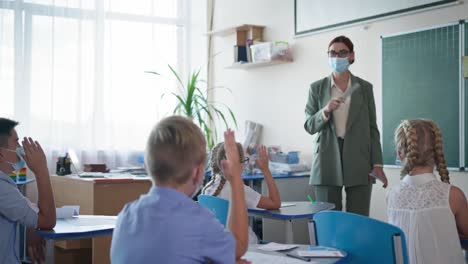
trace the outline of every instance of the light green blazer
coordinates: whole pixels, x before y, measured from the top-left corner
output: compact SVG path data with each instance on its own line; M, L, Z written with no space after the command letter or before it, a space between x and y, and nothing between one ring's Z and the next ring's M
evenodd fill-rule
M351 104L349 110L343 149L343 167L341 163L338 144L333 119L333 112L327 122L323 117L322 110L331 98L331 76L317 81L311 84L305 112L305 120L304 127L307 132L315 136L311 145L313 152L310 181L311 185L345 186L368 185L368 174L375 164L382 164L382 153L380 141L380 136L376 122L376 112L372 84L351 74L351 89L355 91L351 94Z

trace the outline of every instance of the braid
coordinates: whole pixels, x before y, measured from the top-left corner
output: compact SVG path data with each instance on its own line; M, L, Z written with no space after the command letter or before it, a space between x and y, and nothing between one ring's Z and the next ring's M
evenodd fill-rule
M449 183L449 179L448 172L443 150L443 141L441 132L436 123L430 120L420 119L414 120L406 120L402 122L395 132L395 142L399 151L403 151L405 157L402 163L404 165L401 172L401 176L408 174L417 166L433 167L436 166L442 182Z
M437 169L441 178L441 181L450 184L448 172L444 155L443 148L443 141L441 132L439 128L434 122L430 121L430 125L431 125L434 136L434 157Z
M226 153L224 147L224 143L222 142L216 145L212 150L210 161L210 163L212 170L212 178L208 184L203 188L202 193L205 193L206 189L214 184L217 178L220 177L219 184L212 196L218 196L222 190L226 182L227 181L222 172L221 165L221 161L226 158ZM238 149L240 158L243 159L244 157L243 149L241 143L236 143Z
M210 165L212 173L212 176L209 182L204 186L202 190L202 194L205 194L207 189L212 186L215 182L217 176L221 171L220 167L218 165L217 159L218 153L220 149L223 145L222 141L221 143L219 143L212 149L210 157Z
M203 188L202 187L201 194L206 194L206 190L211 186L214 184L215 180L215 175L213 175L212 174L211 179Z
M223 188L226 182L226 178L220 174L215 175L218 177L221 177L220 182L217 188L213 194L213 196L218 196Z
M404 120L397 128L395 131L394 136L394 140L396 147L397 151L399 152L406 148L406 139L404 131L405 130L404 125L405 127L406 123ZM404 177L407 173L406 174L405 166L402 166L400 173L400 178ZM404 163L404 159L400 162Z
M407 134L408 146L407 150L408 156L409 171L411 171L417 163L419 159L419 158L418 137L416 129L411 123L407 130Z
M214 177L215 174L219 174L221 172L220 163L218 162L219 158L218 157L220 153L221 149L224 149L224 143L222 142L220 143L218 143L212 150L210 160L210 165L212 169L212 173Z
M404 166L402 168L400 175L403 177L408 174L409 174L412 169L412 160L410 160L409 155L409 144L408 142L411 136L409 131L410 129L410 122L406 120L400 125L400 126L398 130L397 131L397 142L399 142L399 149L404 151L405 153L405 157L403 161L402 162Z

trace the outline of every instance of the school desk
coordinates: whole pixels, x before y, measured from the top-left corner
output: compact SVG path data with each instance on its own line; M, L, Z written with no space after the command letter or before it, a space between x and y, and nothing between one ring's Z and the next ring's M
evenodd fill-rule
M285 242L288 244L292 244L294 240L293 237L293 221L301 219L312 219L314 214L321 211L334 209L335 205L334 204L325 202L313 202L315 203L300 201L287 202L295 205L291 206L283 207L277 210L252 209L248 209L248 214L251 216L257 216L271 219L280 220L284 222L285 230Z
M272 174L283 202L298 201L308 201L307 195L313 195L313 187L309 183L309 172L300 172L302 173L282 174ZM258 235L261 229L262 236L261 239L269 241L273 241L283 243L286 241L286 233L283 231L286 227L284 222L265 218L260 218L254 219L250 218L250 224ZM266 181L264 181L264 176L260 173L250 175L245 173L243 173L242 177L245 183L252 188L263 195L267 195L268 191ZM294 235L294 243L303 244L309 242L307 227L307 221L304 219L297 219L293 227ZM211 173L209 170L205 175L205 178L207 182L211 177Z
M293 249L283 252L274 252L264 251L257 248L262 245L258 245L254 246L251 246L243 257L243 258L252 262L252 264L269 263L276 263L299 264L313 263L316 264L328 264L337 263L341 260L344 262L346 259L347 253L341 250L339 251L346 257L342 258L311 258L311 261L309 262L287 256L286 253L297 254L297 251L302 250L309 250L311 246L307 245L301 245L297 248Z
M43 237L46 241L46 263L55 264L54 253L55 240L72 240L88 238L94 238L102 236L110 237L115 227L117 216L84 215L74 217L65 219L57 219L57 223L53 230L47 231L38 231L39 236Z

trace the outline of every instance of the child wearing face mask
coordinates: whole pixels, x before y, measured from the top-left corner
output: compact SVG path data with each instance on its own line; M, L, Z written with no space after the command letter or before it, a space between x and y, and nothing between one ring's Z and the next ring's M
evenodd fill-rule
M39 143L29 138L24 138L21 147L19 143L19 139L15 128L19 122L4 118L0 118L0 232L1 236L0 243L0 263L20 263L17 245L18 238L17 225L20 224L28 227L27 240L28 238L28 250L33 262L44 260L43 247L43 241L37 237L32 230L37 228L44 229L51 229L55 226L56 220L56 216L55 205L45 155ZM12 172L16 174L26 165L35 174L38 192L38 207L34 206L29 200L20 193L15 183L8 175Z
M450 184L443 149L442 135L438 126L431 120L418 119L403 121L395 131L395 139L398 155L402 162L401 181L399 185L390 189L387 198L387 210L390 223L399 227L405 232L406 236L410 263L418 264L445 263L464 263L459 236L468 236L468 208L467 201L462 190ZM436 179L433 168L436 168L441 180Z
M264 196L246 185L243 186L245 195L246 204L248 208L277 209L281 207L281 200L279 192L273 177L268 167L269 159L265 145L258 148L258 159L256 160L256 164L262 172L268 189L268 195ZM216 196L226 200L230 200L232 188L226 177L221 169L221 164L226 157L226 152L224 142L219 143L213 148L211 156L212 178L202 190L202 194ZM236 143L237 147L237 154L241 161L248 161L245 157L241 143ZM249 229L249 244L257 244L258 240L252 229Z
M190 197L196 194L204 178L204 167L206 155L206 143L201 130L190 120L176 115L162 120L152 129L147 142L145 160L148 173L152 177L154 185L147 194L143 195L137 200L127 204L119 214L116 226L113 233L111 249L111 261L116 264L126 263L234 263L245 253L247 246L247 229L248 225L247 210L245 205L243 185L241 177L241 165L236 151L234 132L228 131L224 134L227 158L222 164L222 168L233 189L231 196L230 211L228 222L228 228L231 232L227 231L209 210L193 201Z

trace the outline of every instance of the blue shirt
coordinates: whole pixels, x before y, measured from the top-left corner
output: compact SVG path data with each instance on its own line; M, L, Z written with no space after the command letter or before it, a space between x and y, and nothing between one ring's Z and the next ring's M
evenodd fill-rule
M21 194L17 187L16 183L6 174L0 171L0 263L20 263L17 244L18 243L19 235L17 231L17 224L21 224L28 227L36 228L38 217L37 212L30 206L31 204L28 199Z
M112 264L129 263L175 263L179 264L190 263L205 263L210 260L214 263L235 263L235 241L231 233L226 230L210 211L192 200L185 194L174 189L159 187L152 187L149 192L133 202L127 204L119 214L113 234L111 249L111 260Z

